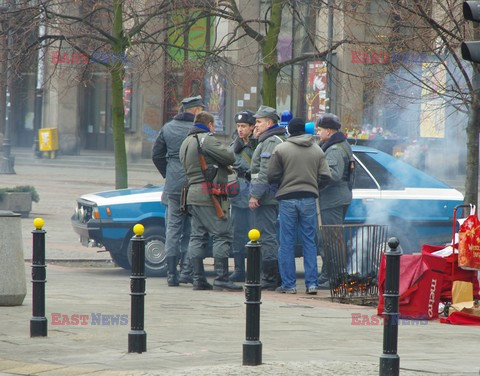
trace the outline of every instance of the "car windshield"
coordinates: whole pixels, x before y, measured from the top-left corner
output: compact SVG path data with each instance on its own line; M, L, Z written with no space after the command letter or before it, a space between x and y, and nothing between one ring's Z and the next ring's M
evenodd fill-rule
M449 186L429 175L398 159L386 153L380 151L358 150L354 153L360 161L367 168L377 181L383 190L400 190L406 187L413 188L450 188Z

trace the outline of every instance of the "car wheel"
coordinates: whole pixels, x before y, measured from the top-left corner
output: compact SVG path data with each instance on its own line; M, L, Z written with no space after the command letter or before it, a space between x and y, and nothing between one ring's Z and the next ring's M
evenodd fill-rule
M143 235L145 240L145 275L151 277L158 277L165 276L167 271L166 253L165 246L165 229L158 227L151 227L146 229ZM131 264L132 252L131 243L129 241L127 253L130 266Z
M126 253L115 253L109 250L110 255L114 263L120 267L129 270L131 269L131 265L128 258Z

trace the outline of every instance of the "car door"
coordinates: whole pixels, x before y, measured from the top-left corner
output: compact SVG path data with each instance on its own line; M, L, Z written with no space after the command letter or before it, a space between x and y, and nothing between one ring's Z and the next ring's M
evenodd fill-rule
M353 197L352 202L347 212L345 222L348 223L363 223L368 222L369 217L376 211L375 207L379 205L379 201L381 197L381 189L379 184L372 173L368 169L362 161L361 157L363 152L354 152L355 162L356 160L355 176L355 180L352 193Z

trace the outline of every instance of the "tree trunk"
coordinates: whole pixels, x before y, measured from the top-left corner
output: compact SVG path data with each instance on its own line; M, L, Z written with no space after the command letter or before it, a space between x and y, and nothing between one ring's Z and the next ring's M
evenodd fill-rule
M263 104L271 107L276 108L276 89L277 79L279 71L275 66L265 67L265 65L263 70L262 89L262 102Z
M282 6L283 0L272 0L271 11L271 16L269 21L269 25L265 40L262 46L263 69L262 90L262 104L275 108L276 108L276 85L279 72L277 49L278 39L281 27L282 13Z
M467 158L464 202L467 204L471 203L478 206L478 189L479 153L479 142L480 120L480 99L478 94L474 94L471 107L469 120L466 132L467 134Z
M111 72L112 84L112 104L113 126L113 138L115 161L115 185L116 189L128 188L128 181L127 164L125 142L124 119L123 92L123 82L125 71L120 58L113 65ZM123 31L123 22L122 17L123 15L122 0L113 0L113 6L114 10L113 33L116 43L113 47L114 53L123 53L125 49Z

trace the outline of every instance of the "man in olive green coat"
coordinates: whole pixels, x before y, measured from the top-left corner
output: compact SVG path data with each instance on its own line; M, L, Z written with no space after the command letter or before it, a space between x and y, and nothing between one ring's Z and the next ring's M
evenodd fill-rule
M214 128L214 120L213 115L207 112L200 112L195 116L194 125L181 146L179 156L186 173L189 189L187 199L188 210L192 216L189 252L194 271L193 280L193 290L200 290L212 289L211 285L206 281L203 263L209 236L213 238L213 255L215 259L214 266L217 277L216 277L212 286L216 289L238 290L243 288L229 280L228 265L228 259L232 245L232 235L231 222L229 218L229 204L226 196L217 194L214 186L224 187L228 181L228 167L235 162L235 155L213 136ZM202 172L199 159L199 148L205 158L208 168L208 172ZM221 219L216 211L212 200L216 200L221 206Z
M278 248L276 222L278 214L278 203L275 197L276 192L278 188L276 185L269 185L267 174L271 156L276 146L285 141L285 128L278 125L279 116L274 108L266 106L261 106L254 116L256 122L254 134L258 140L258 144L252 157L251 168L251 186L249 206L253 211L254 215L254 226L261 232L262 250L262 268L263 272L262 281L262 289L274 290L281 284L277 258Z

